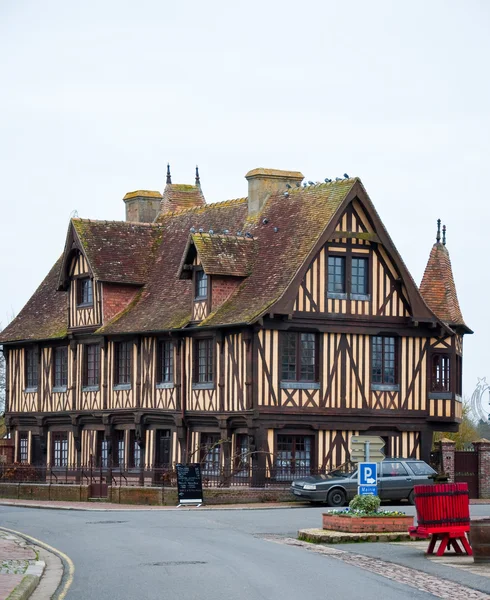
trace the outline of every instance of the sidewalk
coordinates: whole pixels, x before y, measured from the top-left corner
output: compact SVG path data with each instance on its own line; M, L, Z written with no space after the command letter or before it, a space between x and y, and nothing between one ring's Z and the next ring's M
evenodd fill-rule
M7 499L0 499L0 506L12 506L32 508L85 511L170 511L197 510L201 511L206 510L241 510L245 509L252 510L280 509L289 508L303 508L310 505L309 503L299 502L291 502L277 503L269 502L257 504L253 503L214 505L204 505L198 508L190 506L184 506L180 507L174 506L140 505L128 504L123 504L104 502L80 502L58 501L25 500Z
M60 559L46 549L31 543L27 539L5 529L0 528L0 600L23 600L29 598L36 600L44 600L51 597L60 584L63 573L63 566Z

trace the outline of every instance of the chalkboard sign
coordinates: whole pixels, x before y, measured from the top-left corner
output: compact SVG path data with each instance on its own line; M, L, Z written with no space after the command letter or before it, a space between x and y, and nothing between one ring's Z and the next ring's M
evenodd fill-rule
M202 480L201 465L197 463L192 464L177 464L176 467L179 505L195 504L199 505L203 503Z

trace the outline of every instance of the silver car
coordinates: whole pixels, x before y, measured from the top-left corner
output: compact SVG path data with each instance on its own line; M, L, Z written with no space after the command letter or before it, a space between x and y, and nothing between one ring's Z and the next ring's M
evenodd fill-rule
M383 500L406 500L412 504L414 503L414 495L413 486L421 484L432 484L438 473L423 461L414 459L388 458L378 464L378 475L377 484L379 497ZM358 476L357 470L352 473L345 474L306 476L293 481L290 490L296 497L314 502L321 502L333 507L342 507L358 493Z

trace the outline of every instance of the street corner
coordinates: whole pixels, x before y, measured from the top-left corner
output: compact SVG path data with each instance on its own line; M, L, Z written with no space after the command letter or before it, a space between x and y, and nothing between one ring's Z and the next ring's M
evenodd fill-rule
M31 597L35 600L42 600L52 597L56 592L58 600L64 598L73 578L74 567L72 562L66 555L42 542L23 533L0 527L0 599L17 600L23 600Z

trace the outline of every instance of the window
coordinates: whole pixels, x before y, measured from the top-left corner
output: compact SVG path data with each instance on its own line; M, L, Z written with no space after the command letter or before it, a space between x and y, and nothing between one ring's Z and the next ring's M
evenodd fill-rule
M214 474L219 475L220 471L220 465L221 447L219 434L201 434L201 456L202 472L209 474Z
M25 359L26 363L25 365L26 373L25 377L26 381L26 388L34 390L37 389L38 383L38 353L37 349L27 349L25 355Z
M114 465L123 467L125 463L125 430L116 430L114 438L115 444L114 461Z
M368 295L368 259L364 258L352 257L351 272L351 293L358 295Z
M456 355L456 386L455 393L460 396L462 396L462 358L460 355Z
M96 466L98 467L107 468L109 463L109 441L105 437L104 431L97 431L97 435L96 442L97 440L96 451Z
M389 462L385 460L381 463L382 473L382 478L389 477L394 477L405 476L405 477L409 475L405 466L400 462Z
M68 386L68 351L67 347L60 347L54 349L54 388L62 388Z
M295 333L290 332L283 334L282 342L282 373L281 377L282 381L305 382L315 382L317 378L316 370L316 335L313 333Z
M68 466L68 438L66 432L52 432L52 465L55 467L64 467Z
M328 285L327 289L328 293L346 293L345 268L346 257L334 256L328 256Z
M131 383L131 374L132 342L120 342L114 344L115 364L114 362L115 367L114 380L115 385L127 385Z
M158 363L157 383L163 384L166 383L173 383L173 343L170 341L161 341L159 344Z
M130 430L129 448L128 465L131 468L140 468L141 464L141 449L139 443L136 438L135 430Z
M195 383L202 384L208 384L213 383L214 343L214 339L201 339L196 340L195 349L196 347L195 359Z
M242 476L248 474L250 463L250 451L249 438L248 434L236 434L236 441L234 463L234 471L238 474Z
M432 358L432 392L449 392L451 387L450 384L450 357L446 354L435 354Z
M196 274L196 293L195 295L196 299L203 299L207 298L208 284L208 279L206 274L203 270L199 270L195 272Z
M288 479L296 476L309 475L312 467L312 439L310 436L290 435L278 435L277 440L277 453L276 457L277 477L281 479Z
M90 344L85 346L84 375L84 379L83 383L84 387L99 386L100 380L100 346L97 344Z
M20 433L19 436L19 462L22 463L27 463L28 461L28 433Z
M91 278L82 278L78 280L78 305L93 305L93 284Z
M382 385L397 385L396 355L396 339L393 337L373 336L372 341L372 366L371 383Z

